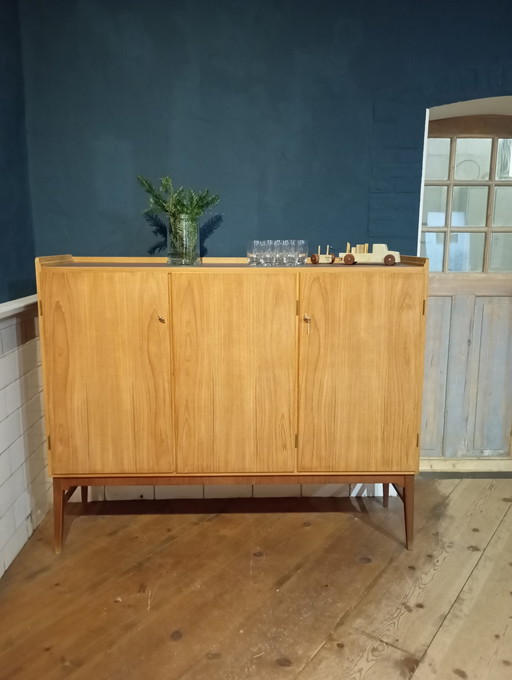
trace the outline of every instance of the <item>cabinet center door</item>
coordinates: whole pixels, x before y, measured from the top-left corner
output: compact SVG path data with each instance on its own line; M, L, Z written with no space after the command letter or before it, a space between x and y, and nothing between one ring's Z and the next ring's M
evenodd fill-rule
M412 472L417 469L419 423L423 369L423 357L425 276L422 270L411 268L361 267L343 268L337 273L305 272L300 274L300 317L301 321L299 375L299 472ZM311 320L307 325L301 320L307 314Z
M51 437L50 459L52 474L107 474L168 473L174 471L173 430L170 397L170 362L167 272L121 272L95 269L60 271L56 268L42 273L43 325L48 433Z
M249 270L241 272L220 272L210 271L174 273L170 274L176 439L177 471L181 473L266 473L295 471L296 395L296 323L297 276L295 272Z

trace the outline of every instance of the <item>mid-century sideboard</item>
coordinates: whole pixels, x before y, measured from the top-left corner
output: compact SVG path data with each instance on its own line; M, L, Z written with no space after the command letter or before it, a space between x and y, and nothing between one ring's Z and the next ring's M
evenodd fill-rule
M418 466L428 261L408 256L395 266L306 265L299 267L248 267L242 260L213 258L196 267L169 267L163 258L91 258L66 255L36 259L49 464L54 487L55 550L61 549L65 501L79 485L86 501L88 486L120 484L302 483L353 482L383 483L385 504L392 483L404 502L407 547L411 547L413 535L414 479Z

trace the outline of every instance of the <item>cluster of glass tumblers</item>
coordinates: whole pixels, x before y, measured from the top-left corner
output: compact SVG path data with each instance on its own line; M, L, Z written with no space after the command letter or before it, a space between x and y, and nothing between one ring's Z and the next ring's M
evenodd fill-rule
M247 247L247 258L249 266L299 266L305 264L308 253L308 245L306 240L289 239L287 240L253 240L248 242Z

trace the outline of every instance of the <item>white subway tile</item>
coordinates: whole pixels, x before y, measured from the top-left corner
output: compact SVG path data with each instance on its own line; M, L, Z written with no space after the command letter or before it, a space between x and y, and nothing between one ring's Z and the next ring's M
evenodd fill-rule
M22 434L20 412L16 411L0 422L0 452L5 450L15 442Z
M22 430L25 431L29 430L36 422L40 420L43 414L42 394L38 394L30 400L24 402L20 409L20 413L22 424Z
M30 454L27 441L26 436L22 434L8 449L10 459L11 469L13 473L20 467L29 460Z
M25 376L25 380L26 398L31 398L39 394L42 390L42 376L40 366L30 372Z
M11 324L7 326L0 329L1 342L2 350L2 354L6 354L13 351L19 346L20 342L19 333L20 335L20 330L18 325L15 320Z
M37 526L50 509L52 505L52 495L51 484L48 483L44 469L31 483L29 487L30 494L31 512L33 527Z
M35 407L42 413L42 397L40 395L41 389L39 383L39 377L38 370L35 369L5 387L6 410L8 414L19 408L37 397L39 402L34 402Z
M16 529L18 529L30 516L31 507L30 496L28 489L25 489L20 496L18 496L13 506L15 519Z
M383 496L383 491L382 484L366 483L359 483L351 485L351 491L350 495L353 497L363 497L367 496L370 497ZM390 485L390 495L396 495L394 488Z
M6 393L6 388L2 388L1 390L0 388L0 421L4 420L6 418L7 414Z
M302 496L309 497L348 497L350 494L350 484L302 484Z
M10 478L12 473L9 454L9 449L8 449L0 453L0 487Z
M11 316L6 317L2 319L0 319L0 331L11 326L16 324L16 316Z
M10 352L0 357L0 389L3 388L19 378L20 376L19 361L18 350Z
M6 513L9 507L13 505L18 497L22 494L27 485L25 474L24 466L22 466L13 474L9 478L0 488L0 516Z
M255 484L253 492L254 497L301 497L301 491L300 484L272 484L268 485L264 484Z
M27 541L32 531L29 521L25 521L17 530L13 537L8 542L4 547L4 558L5 568L7 569L21 550Z
M7 414L11 414L15 411L20 408L24 401L22 394L22 379L15 380L5 387L5 392L6 408Z
M105 487L101 486L90 486L88 489L88 501L101 501L105 500ZM69 500L71 502L81 502L81 490L79 486L77 489Z
M21 355L19 356L20 375L24 375L37 368L40 363L40 359L38 347L38 341L34 339L26 343L16 351Z
M5 514L0 517L0 549L2 549L12 537L16 533L16 528L14 511L13 507L10 507Z
M242 484L236 485L222 485L213 484L204 486L204 498L246 498L252 496L252 485L246 485Z
M45 422L43 417L37 421L24 434L27 443L28 449L30 453L34 452L42 444L46 444Z
M154 499L154 486L105 486L105 494L106 500L123 500Z
M44 469L46 466L46 450L44 444L43 444L38 447L35 452L31 454L27 461L26 468L28 475L28 479L31 480L35 479Z
M155 499L196 499L204 497L203 485L157 485L155 488Z

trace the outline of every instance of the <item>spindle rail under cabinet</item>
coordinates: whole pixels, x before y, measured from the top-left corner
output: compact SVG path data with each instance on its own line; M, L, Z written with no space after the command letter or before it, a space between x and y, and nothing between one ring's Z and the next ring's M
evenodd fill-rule
M247 266L242 258L208 258L198 267L168 267L164 258L109 258L62 256L36 258L49 466L54 492L55 551L61 550L65 501L80 486L84 502L90 485L168 484L383 483L385 506L393 483L404 503L406 546L411 548L413 537L414 478L418 468L428 263L424 258L402 257L401 265L348 267L341 265L260 268Z

